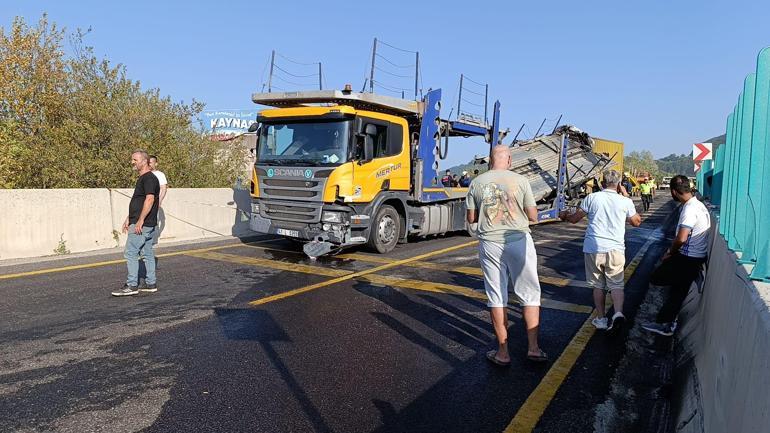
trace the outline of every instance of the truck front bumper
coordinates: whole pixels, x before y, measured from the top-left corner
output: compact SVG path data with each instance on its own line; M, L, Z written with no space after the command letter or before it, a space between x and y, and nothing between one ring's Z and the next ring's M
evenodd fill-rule
M349 216L352 212L345 213L342 207L335 205L324 205L322 212L328 211L342 214L338 222L328 222L322 221L311 223L305 223L268 218L260 209L260 201L254 201L252 205L252 209L249 226L251 230L259 233L282 236L304 241L320 241L333 243L335 247L355 245L365 243L368 235L368 219L363 223L352 223Z

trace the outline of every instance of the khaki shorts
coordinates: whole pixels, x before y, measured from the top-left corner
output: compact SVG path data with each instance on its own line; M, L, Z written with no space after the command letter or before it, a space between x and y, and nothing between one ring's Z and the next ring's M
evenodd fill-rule
M605 253L584 253L586 278L588 285L594 288L610 290L624 290L624 277L625 255L624 251L617 250L613 250Z

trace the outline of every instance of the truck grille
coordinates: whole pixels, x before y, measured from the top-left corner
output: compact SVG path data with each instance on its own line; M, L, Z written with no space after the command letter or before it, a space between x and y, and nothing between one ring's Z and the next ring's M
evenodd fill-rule
M256 170L258 179L259 195L262 200L286 200L321 203L323 199L323 193L327 178L333 169L325 168L306 168L302 171L308 170L308 177L282 176L277 174L273 177L268 177L268 171L278 173L281 168L257 167Z
M315 223L320 221L320 216L322 203L283 202L261 200L260 213L263 217L275 220L281 220L306 223Z

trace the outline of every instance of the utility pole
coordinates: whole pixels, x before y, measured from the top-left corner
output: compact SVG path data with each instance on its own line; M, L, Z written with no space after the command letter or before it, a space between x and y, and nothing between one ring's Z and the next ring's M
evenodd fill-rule
M270 68L268 84L268 93L270 93L272 89L271 87L274 68L275 58L275 50L272 50Z
M419 69L419 52L416 52L415 75L415 89L414 94L415 100L417 100L418 94L418 89Z
M457 118L459 119L461 113L460 108L461 110L462 91L463 87L464 74L461 73L459 90L458 95L458 105L457 109L458 113L457 114Z
M319 83L319 90L323 90L322 87L322 64L320 61L318 64Z
M377 38L375 37L374 39L372 55L371 67L370 74L369 82L370 88L370 93L374 93L374 77L375 63L377 44Z

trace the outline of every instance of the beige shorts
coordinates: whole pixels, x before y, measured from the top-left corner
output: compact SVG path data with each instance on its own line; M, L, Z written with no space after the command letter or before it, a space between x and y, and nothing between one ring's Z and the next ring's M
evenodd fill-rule
M586 278L588 285L594 288L609 290L624 290L624 277L625 255L624 251L617 250L613 250L605 253L584 253Z

